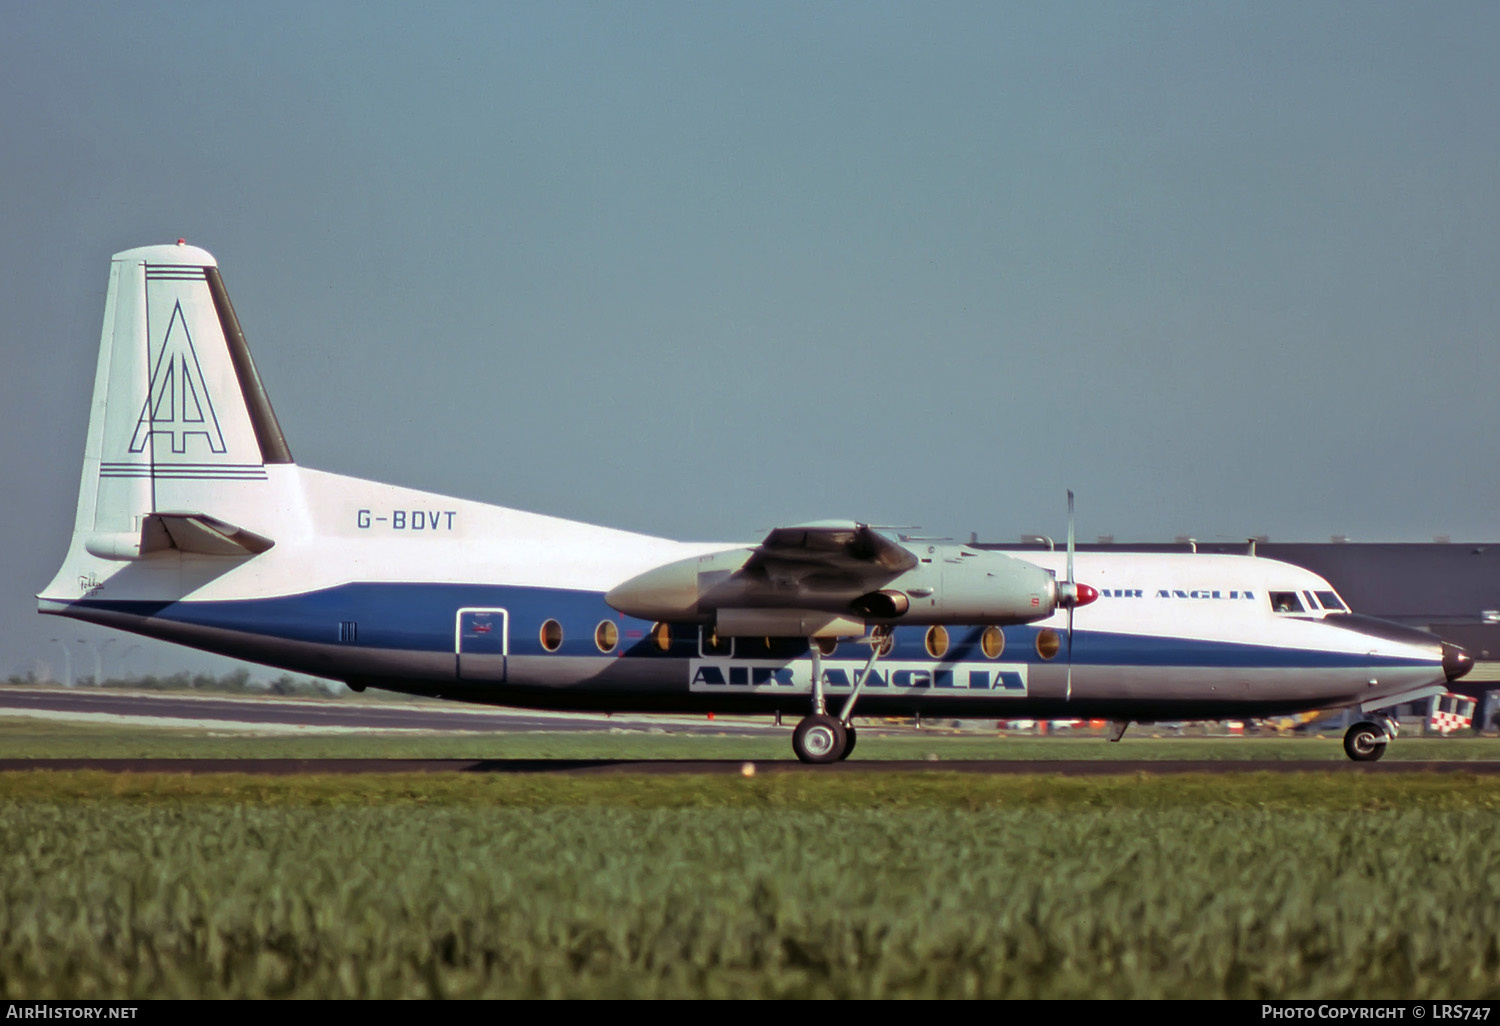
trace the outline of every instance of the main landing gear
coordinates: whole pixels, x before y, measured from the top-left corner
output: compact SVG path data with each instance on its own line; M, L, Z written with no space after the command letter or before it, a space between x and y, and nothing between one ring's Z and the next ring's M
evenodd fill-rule
M822 654L815 639L810 639L813 680L812 695L813 712L798 723L793 734L793 749L800 761L811 764L831 764L847 758L854 749L857 738L856 730L852 725L853 710L857 699L876 662L886 649L890 628L876 627L867 640L872 646L870 658L837 717L828 715L823 687Z
M793 736L793 747L800 761L807 763L833 763L846 756L849 747L847 730L841 722L832 716L815 713L802 719L795 728Z

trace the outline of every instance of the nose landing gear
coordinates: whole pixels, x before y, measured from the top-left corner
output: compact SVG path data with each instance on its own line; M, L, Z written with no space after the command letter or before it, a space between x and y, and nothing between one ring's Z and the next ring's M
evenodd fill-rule
M1343 743L1345 752L1352 761L1369 762L1377 761L1385 754L1389 741L1396 735L1397 729L1393 721L1387 719L1382 722L1364 721L1357 723L1349 728L1345 735Z

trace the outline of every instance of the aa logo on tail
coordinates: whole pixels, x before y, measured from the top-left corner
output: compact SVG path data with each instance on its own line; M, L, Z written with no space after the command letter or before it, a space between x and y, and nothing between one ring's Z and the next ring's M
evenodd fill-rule
M149 392L129 447L130 453L139 453L145 450L152 435L169 435L172 454L184 454L189 436L201 436L214 454L226 453L225 442L179 301L174 308L160 352L150 374Z

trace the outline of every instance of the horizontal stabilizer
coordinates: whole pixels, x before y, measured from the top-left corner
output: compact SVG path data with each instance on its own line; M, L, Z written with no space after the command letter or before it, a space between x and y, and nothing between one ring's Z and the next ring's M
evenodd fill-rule
M185 552L209 555L243 556L260 554L275 545L272 540L247 530L206 515L194 513L157 513L147 519L159 521L170 537L172 547Z
M140 532L96 533L87 538L87 550L96 556L116 560L134 560L160 552L175 550L185 553L215 556L248 557L267 551L275 544L272 540L205 514L188 512L151 513L143 519Z

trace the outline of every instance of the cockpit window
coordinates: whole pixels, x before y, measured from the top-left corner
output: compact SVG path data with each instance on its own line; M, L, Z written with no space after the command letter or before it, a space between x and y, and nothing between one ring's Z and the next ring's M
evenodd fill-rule
M1270 604L1276 613L1301 613L1305 611L1302 603L1296 592L1292 591L1284 592L1269 592Z
M1317 596L1324 608L1331 611L1336 611L1347 612L1348 608L1337 595L1334 591L1317 591Z

